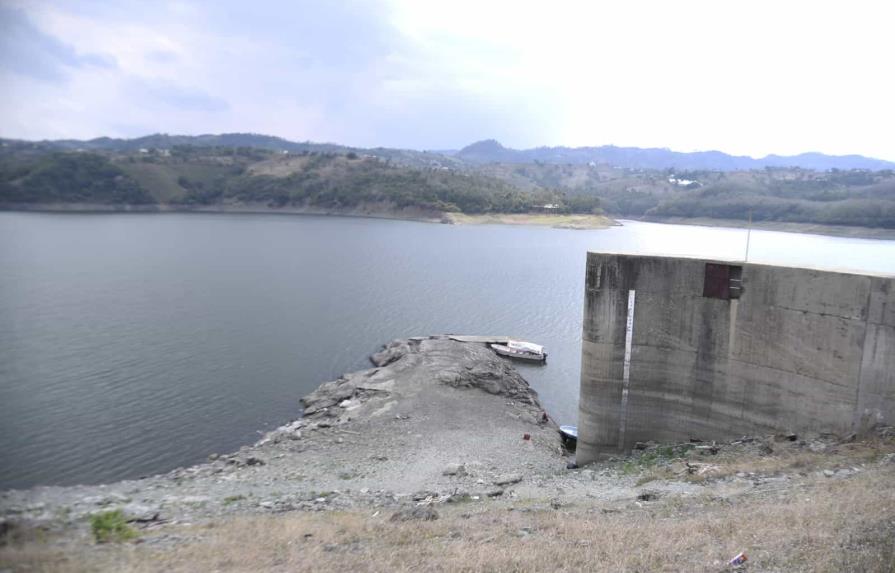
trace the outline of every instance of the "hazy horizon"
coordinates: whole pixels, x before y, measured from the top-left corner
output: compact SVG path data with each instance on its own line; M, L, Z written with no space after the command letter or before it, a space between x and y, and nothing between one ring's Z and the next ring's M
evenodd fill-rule
M33 140L52 139L130 138L153 133L197 134L243 132L273 135L296 141L332 142L350 146L445 150L492 138L511 148L603 146L659 148L683 152L716 151L755 158L816 152L832 155L861 155L895 162L895 144L888 135L895 130L895 79L886 72L895 41L888 32L894 8L870 2L854 2L848 8L808 2L731 4L708 2L559 3L547 11L538 3L461 1L452 3L379 0L334 3L278 2L248 6L232 0L211 3L174 0L160 3L33 0L4 0L0 9L0 132L5 137Z
M465 145L452 148L422 148L406 147L393 149L405 149L413 151L437 153L457 152L470 145L487 141L495 141L505 148L520 151L542 148L590 148L609 147L651 149L658 149L678 153L721 153L734 157L746 157L757 160L773 156L782 157L792 157L820 153L824 153L814 150L806 150L791 154L776 153L772 152L762 155L733 154L722 149L696 149L687 151L666 147L647 147L635 145L621 146L612 143L574 146L561 144L551 145L535 145L528 147L513 147L493 138L487 138L482 140L472 141ZM129 140L140 139L146 137L160 136L181 137L195 137L233 135L253 135L277 137L295 143L307 143L323 145L333 145L363 149L387 148L387 146L376 145L364 146L352 146L336 141L317 141L304 139L300 140L292 139L265 133L247 132L227 132L167 133L155 132L132 136L120 137L102 135L91 138L30 139L7 137L0 132L0 139L5 139L37 143L48 141L89 141L102 138ZM862 156L868 159L889 161L883 158L850 153L841 154L823 154L832 157Z

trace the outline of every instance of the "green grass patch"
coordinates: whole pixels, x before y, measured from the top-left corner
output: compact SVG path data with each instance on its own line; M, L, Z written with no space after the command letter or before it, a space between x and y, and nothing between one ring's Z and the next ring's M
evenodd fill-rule
M96 542L100 543L115 542L123 542L134 538L138 535L137 531L128 524L122 510L115 510L111 511L107 511L93 515L90 519L91 529Z
M661 446L646 450L623 461L620 467L622 475L631 475L641 473L642 471L655 469L656 467L668 462L685 456L687 452L693 448L693 444L681 444L672 446Z

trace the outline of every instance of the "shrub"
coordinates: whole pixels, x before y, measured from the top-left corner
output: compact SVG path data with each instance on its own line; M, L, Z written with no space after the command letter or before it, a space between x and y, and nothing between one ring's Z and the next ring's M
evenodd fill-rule
M137 532L128 524L122 510L115 510L111 511L107 511L93 515L90 519L91 529L97 543L116 542L121 542L129 540L137 536Z

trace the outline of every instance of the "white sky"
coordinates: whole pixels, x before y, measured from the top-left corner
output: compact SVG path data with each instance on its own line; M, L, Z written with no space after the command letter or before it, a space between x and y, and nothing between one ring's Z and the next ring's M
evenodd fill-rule
M834 154L861 154L895 161L895 65L895 5L889 2L709 1L524 2L394 0L381 2L220 2L54 2L34 0L0 0L0 136L28 138L132 136L155 132L184 133L261 132L299 140L332 141L354 145L445 149L492 137L511 147L608 144L670 148L683 151L716 149L730 153L757 156L818 151Z

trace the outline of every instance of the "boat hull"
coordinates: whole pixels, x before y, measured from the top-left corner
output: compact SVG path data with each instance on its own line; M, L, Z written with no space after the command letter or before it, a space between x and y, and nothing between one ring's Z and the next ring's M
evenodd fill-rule
M573 440L577 440L578 434L576 426L564 425L559 428L560 433L566 438Z
M564 426L560 426L559 431L563 444L568 451L575 451L577 444L577 438L578 434L576 426L562 425Z
M515 350L503 345L497 344L491 344L490 347L499 355L506 357L523 361L538 363L546 363L547 353L534 354L534 353L523 352Z

